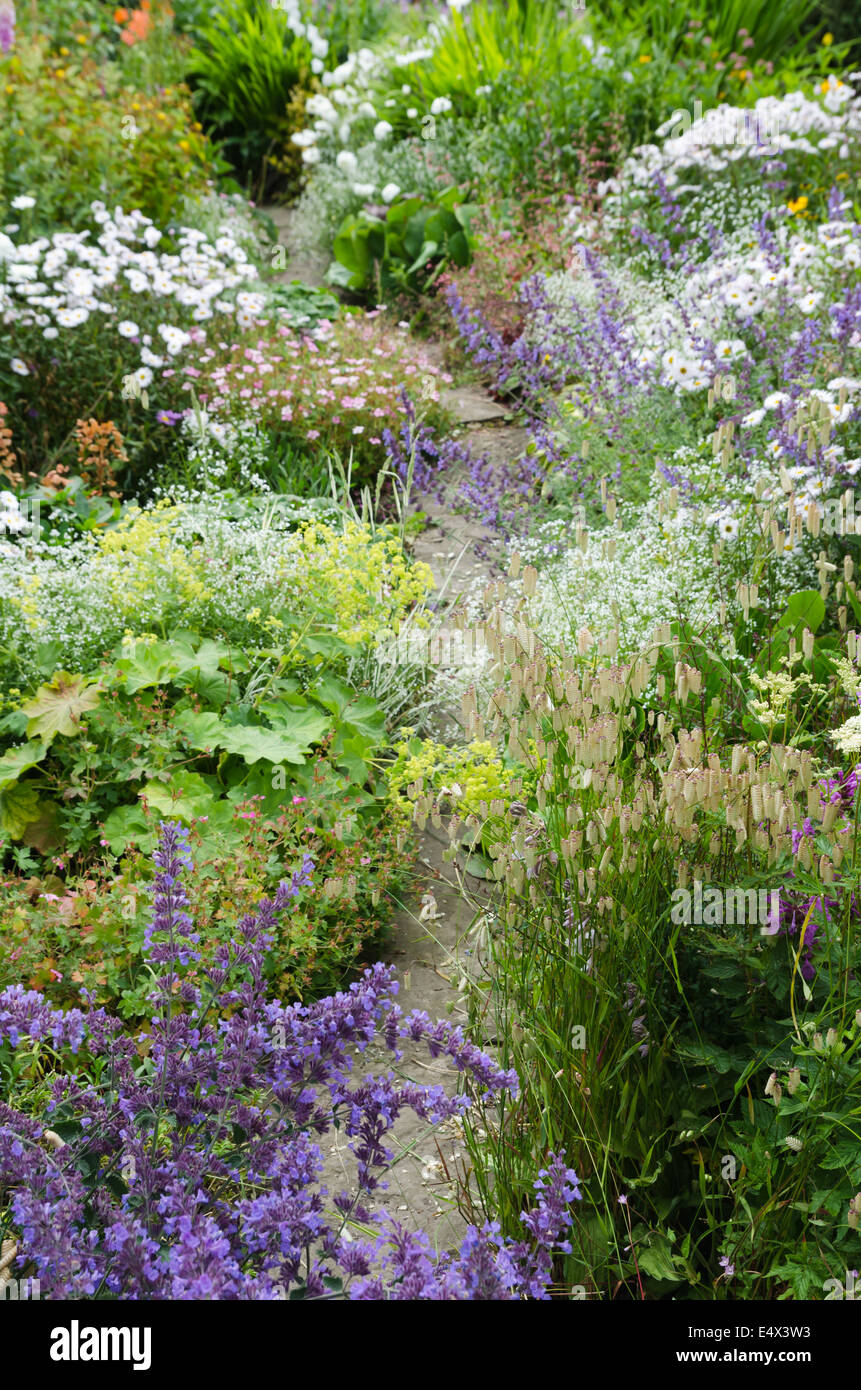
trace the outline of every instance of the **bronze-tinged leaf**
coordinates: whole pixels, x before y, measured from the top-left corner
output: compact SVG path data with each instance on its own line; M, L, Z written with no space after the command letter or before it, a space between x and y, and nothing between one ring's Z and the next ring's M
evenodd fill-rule
M57 821L57 809L55 803L40 801L38 805L40 812L39 818L27 824L22 839L26 846L36 849L40 854L45 855L59 846L61 842Z

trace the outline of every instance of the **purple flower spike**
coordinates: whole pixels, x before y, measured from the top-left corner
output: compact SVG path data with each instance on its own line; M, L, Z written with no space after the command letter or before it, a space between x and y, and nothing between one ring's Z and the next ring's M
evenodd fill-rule
M15 26L16 18L13 0L0 0L0 48L4 55L9 53L13 45L15 37Z

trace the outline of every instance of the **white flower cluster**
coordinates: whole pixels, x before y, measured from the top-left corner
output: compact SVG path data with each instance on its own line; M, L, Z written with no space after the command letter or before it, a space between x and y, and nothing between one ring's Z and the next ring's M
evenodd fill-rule
M699 189L699 185L685 186L693 171L713 176L741 160L799 152L809 155L835 149L840 159L849 161L861 135L861 96L850 83L831 76L821 87L817 100L799 90L780 97L763 97L748 109L724 104L691 118L688 112L677 111L655 131L664 143L638 146L624 162L618 176L599 185L598 195L605 198L604 209L611 214L619 212L629 190L652 190L659 175L675 195ZM861 74L852 73L850 79L861 79Z
M679 507L675 513L659 516L657 504L649 504L628 518L629 530L607 527L591 534L586 549L566 546L565 533L554 523L519 547L524 559L541 565L541 584L530 609L538 634L551 646L563 639L571 650L576 632L585 625L598 641L618 627L620 655L629 655L644 646L657 623L672 618L681 608L695 625L708 625L716 613L719 600L710 555L711 545L704 515L699 509Z
M337 166L351 185L356 196L367 199L376 193L377 185L356 178L357 158L350 144L359 150L362 140L357 142L354 127L371 129L374 141L384 144L393 133L393 126L385 115L385 109L401 105L394 96L382 100L383 111L379 110L381 89L400 81L398 71L431 58L451 16L445 11L424 30L422 42L416 46L391 44L377 51L363 46L332 70L322 72L321 83L328 90L310 97L305 108L313 123L292 135L292 141L301 148L303 162L309 165L319 165L331 148L338 147ZM578 35L579 41L588 52L592 66L603 71L613 65L611 50L586 33ZM449 96L439 95L432 100L426 112L415 106L406 106L407 119L418 121L428 116L435 118L452 113L453 104ZM453 13L464 9L470 0L453 0L449 7ZM407 83L400 83L400 96L410 98L411 90ZM476 89L476 96L487 95L493 88L484 84ZM390 202L398 193L384 194L383 201ZM293 4L293 0L282 0L283 5Z
M389 84L398 71L431 57L441 30L439 24L430 24L426 31L427 42L417 47L390 45L376 52L363 46L333 69L322 73L321 82L327 91L312 95L306 103L306 112L313 123L292 135L292 141L301 148L303 162L309 165L319 164L328 150L338 148L337 166L357 197L371 198L377 186L357 178L357 156L349 146L361 147L365 136L357 141L355 128L371 131L375 142L383 145L393 133L393 125L378 108L380 87ZM443 96L434 99L430 106L430 116L437 117L452 111L452 100ZM407 118L418 120L423 114L418 107L407 107ZM389 182L387 189L397 188L384 201L391 201L401 189ZM384 109L399 104L393 97L382 102ZM410 97L410 85L401 84L401 96Z
M329 44L314 23L303 21L300 8L299 0L271 0L273 8L284 14L287 26L297 37L306 39L312 53L311 66L316 76L322 74L324 69L323 60L328 56Z
M613 525L591 532L585 550L570 544L570 523L553 521L541 525L531 537L518 539L513 547L525 562L538 566L540 577L536 593L528 602L527 625L550 650L558 651L563 643L569 652L577 649L577 634L585 627L598 645L618 630L618 652L621 659L645 647L657 623L674 618L680 606L697 626L709 625L717 616L719 600L711 558L712 541L702 509L680 508L673 514L659 517L657 501L626 517L631 529L618 531ZM489 697L498 681L486 648L478 643L456 668L441 668L436 675L435 690L439 705L450 707L470 685L475 685L482 697ZM487 618L479 587L463 601L467 625L482 626ZM508 620L503 606L503 626L512 632L519 630L515 612L519 586L512 582Z
M253 419L236 419L231 424L214 418L198 406L183 421L183 433L190 438L188 461L193 469L196 489L202 499L209 487L217 488L222 486L233 461L237 466L236 484L243 492L261 494L272 492L265 478L268 459L266 439ZM157 486L154 490L156 497L160 491Z
M16 553L17 564L0 564L0 647L4 655L2 665L28 681L39 677L36 649L40 641L58 643L58 666L86 672L121 640L125 631L164 631L194 625L198 631L238 633L245 629L247 612L254 606L274 612L291 603L300 612L307 587L297 523L326 514L326 503L312 499L302 505L280 496L236 519L237 506L228 494L192 497L186 505L173 489L178 506L168 514L154 507L143 514L144 521L169 517L169 530L157 529L149 546L111 550L90 534L57 547L44 540Z
M227 225L211 244L203 231L181 226L175 234L176 254L156 251L165 234L138 210L126 215L119 207L111 214L102 202L94 202L90 207L100 232L93 241L90 231L61 232L17 245L5 234L0 232L0 321L16 329L41 328L44 339L56 339L62 331L73 331L98 314L107 326L113 321L117 336L140 343L139 385L146 386L152 379L152 369L163 367L192 341L183 321L191 327L207 322L217 314L234 316L240 326L249 326L265 305L264 295L236 289L258 275L255 268ZM137 317L152 314L154 302L163 321L156 328L157 337L139 328ZM11 365L21 376L30 372L26 362L16 357Z
M0 491L0 558L17 558L21 552L5 541L7 537L17 537L29 534L33 525L21 511L17 498L9 491Z
M787 295L799 314L807 317L824 307L826 293L861 264L861 225L852 218L852 201L843 201L837 217L800 232L790 219L775 226L769 251L759 245L754 228L747 226L724 238L721 248L700 265L677 275L652 266L648 281L602 261L600 270L608 275L626 310L619 336L640 368L654 368L662 384L686 392L708 390L716 372L752 359L742 335L751 321L783 312ZM596 288L590 275L561 273L547 278L546 288L557 309L560 328L570 329L575 321L565 308L572 303L589 310L597 303Z

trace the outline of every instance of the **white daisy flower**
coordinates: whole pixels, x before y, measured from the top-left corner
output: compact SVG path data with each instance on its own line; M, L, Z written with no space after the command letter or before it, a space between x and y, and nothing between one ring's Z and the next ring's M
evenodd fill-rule
M760 408L752 411L743 417L741 423L744 428L753 428L760 424L765 417L766 411Z
M803 313L808 314L812 313L820 303L823 297L822 292L814 291L805 295L800 299L796 301L797 306Z
M746 352L746 345L742 340L738 339L729 340L721 339L716 345L716 355L719 360L733 360Z
M89 316L88 311L84 308L77 307L61 309L56 312L56 317L58 324L62 327L75 327L86 322Z

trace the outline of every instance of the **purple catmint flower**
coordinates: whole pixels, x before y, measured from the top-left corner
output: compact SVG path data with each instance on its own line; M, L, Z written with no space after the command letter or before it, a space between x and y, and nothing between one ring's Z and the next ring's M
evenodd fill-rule
M813 952L816 945L816 938L821 929L821 922L816 917L817 913L823 915L827 921L831 921L831 915L837 906L837 899L821 896L814 899L796 893L790 894L781 892L779 918L778 935L794 937L805 922L803 945L804 954L801 959L800 970L802 977L809 982L815 978L816 970L813 959Z
M16 18L13 0L0 0L0 48L4 55L9 53L13 45L15 37L15 26Z
M463 1113L469 1097L383 1075L352 1081L353 1053L379 1038L397 1060L402 1039L424 1040L433 1056L445 1055L486 1097L517 1089L515 1073L502 1070L454 1025L396 1008L394 971L378 963L347 989L310 1005L266 999L262 965L279 916L313 880L310 858L237 925L232 943L217 948L211 965L202 965L182 878L192 867L184 829L163 823L156 858L153 919L147 933L147 957L156 974L158 1008L149 1037L134 1040L102 1009L62 1012L17 986L0 991L0 1037L14 1047L34 1039L74 1051L85 1045L93 1066L86 1072L58 1071L42 1119L0 1103L0 1183L24 1262L32 1264L47 1298L198 1299L277 1299L297 1290L309 1297L328 1297L334 1280L349 1298L545 1298L554 1255L563 1251L578 1182L559 1157L541 1174L535 1208L524 1215L525 1240L503 1240L495 1226L471 1231L458 1255L432 1255L422 1238L391 1227L368 1207L391 1157L385 1139L405 1109L431 1123ZM355 1187L330 1196L320 1182L324 1161L318 1140L337 1123L347 1136L355 1158ZM340 1231L347 1216L378 1229L373 1242L347 1242ZM44 1143L44 1130L56 1126L68 1137L62 1147Z
M0 1039L7 1040L14 1049L23 1036L34 1040L49 1039L56 1049L66 1045L76 1053L84 1039L86 1016L76 1008L64 1013L54 1010L38 991L26 990L20 985L13 985L0 992Z

